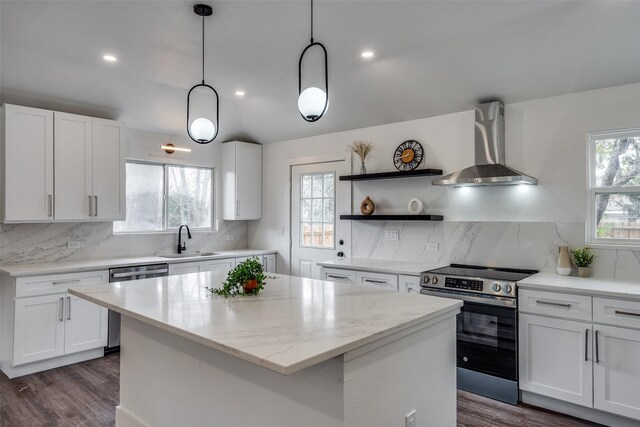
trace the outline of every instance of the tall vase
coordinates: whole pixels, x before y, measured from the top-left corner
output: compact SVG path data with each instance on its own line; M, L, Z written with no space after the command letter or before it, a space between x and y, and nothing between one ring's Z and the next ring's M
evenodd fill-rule
M567 276L571 275L572 269L571 261L568 246L559 246L559 253L557 265L557 273L560 275Z
M364 160L361 161L360 174L366 174L367 172L366 167L364 161Z

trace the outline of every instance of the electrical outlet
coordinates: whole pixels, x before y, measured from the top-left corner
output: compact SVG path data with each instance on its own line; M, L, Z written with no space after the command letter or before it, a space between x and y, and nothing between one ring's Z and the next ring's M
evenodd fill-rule
M386 229L384 232L384 236L385 240L390 241L398 241L399 239L399 230L393 229Z
M438 243L428 242L426 244L426 250L429 251L438 251L439 249L439 245Z
M225 237L227 241L233 241L234 239L234 235L230 234L227 234Z
M414 410L410 412L410 413L406 415L405 420L405 427L416 427L416 410Z
M277 231L279 237L280 236L284 236L285 234L285 227L283 226L281 227L279 227Z
M82 242L80 241L68 241L68 248L71 249L77 249L82 247Z

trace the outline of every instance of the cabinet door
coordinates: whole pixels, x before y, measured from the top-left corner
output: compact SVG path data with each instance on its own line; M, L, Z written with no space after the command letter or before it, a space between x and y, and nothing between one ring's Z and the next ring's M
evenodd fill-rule
M169 275L177 275L182 274L195 273L204 271L204 262L189 262L185 263L169 264Z
M207 261L204 262L204 267L203 271L213 271L228 270L232 269L235 265L235 259L231 258L229 259L222 259Z
M15 321L13 366L14 366L59 356L64 353L64 294L23 298L15 299Z
M420 284L420 277L416 276L400 275L399 278L399 290L408 293L420 294L421 287Z
M263 263L264 271L267 272L272 273L276 273L277 268L276 267L276 255L274 254L263 255Z
M520 314L519 336L520 342L519 362L520 380L520 389L588 407L592 407L592 389L593 379L591 355L590 350L593 339L591 324L527 314Z
M321 267L320 276L322 280L337 282L345 282L353 284L356 282L356 272L352 270L338 269L334 269L325 267Z
M245 220L260 219L261 215L262 173L262 148L259 144L240 143L236 143L236 187L235 191L236 199L236 219Z
M90 218L91 176L91 161L92 119L89 117L64 113L54 112L55 134L54 140L55 168L55 220L80 220L84 221Z
M398 276L390 274L375 273L369 272L362 272L358 271L356 274L356 284L361 286L379 289L393 290L398 291Z
M107 332L108 310L105 308L75 296L68 294L65 297L65 354L69 354L82 351L103 347L107 345Z
M637 388L640 383L640 331L616 327L606 326L595 324L594 329L597 333L597 359L594 355L594 408L640 420L640 395ZM594 351L596 347L594 342Z
M54 167L53 148L53 112L45 110L9 105L4 105L4 163L2 167L4 171L4 220L8 222L31 221L49 221L53 220Z
M237 257L235 258L235 262L234 266L236 266L245 261L251 258L252 257L248 256L246 257Z
M93 218L100 220L125 220L125 143L122 125L118 122L100 119L93 119L92 172L93 183L91 195L93 196Z

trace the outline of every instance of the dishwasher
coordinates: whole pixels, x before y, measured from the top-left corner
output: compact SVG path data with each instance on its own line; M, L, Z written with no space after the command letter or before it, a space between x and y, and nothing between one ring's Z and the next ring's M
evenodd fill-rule
M109 283L120 282L159 277L168 276L168 264L164 263L162 264L143 265L114 268L109 269ZM105 349L105 354L114 353L120 351L120 333L121 315L115 311L109 310L108 315L108 343Z

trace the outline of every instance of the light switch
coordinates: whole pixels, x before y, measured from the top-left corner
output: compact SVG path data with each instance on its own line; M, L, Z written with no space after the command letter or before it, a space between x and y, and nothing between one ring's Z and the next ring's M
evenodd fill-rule
M391 229L386 229L384 233L385 240L390 241L398 241L399 239L399 230Z

